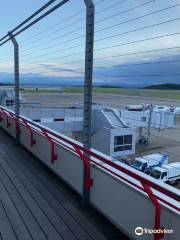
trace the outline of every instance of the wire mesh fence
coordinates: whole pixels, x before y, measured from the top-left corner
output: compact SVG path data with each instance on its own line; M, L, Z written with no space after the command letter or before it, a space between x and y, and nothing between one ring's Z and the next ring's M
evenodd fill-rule
M179 11L180 7L180 2L176 1L150 0L140 0L136 1L130 0L116 0L110 1L104 0L94 1L95 7L94 54L93 83L95 90L92 101L104 104L104 97L109 102L108 106L122 108L129 104L150 103L157 105L163 104L164 105L177 107L179 103L179 92L172 92L167 89L165 94L156 90L152 93L151 91L140 89L149 85L170 83L171 84L179 82L180 73L179 68L180 57L179 53L180 47L179 43L180 35L178 28L180 21ZM63 97L69 100L68 104L73 104L79 100L83 104L83 89L78 90L77 87L82 87L84 82L85 74L86 32L86 9L83 1L68 1L65 5L48 15L39 22L24 30L20 29L16 38L19 44L20 54L20 84L24 91L25 98L36 101L41 101L45 106L54 93L54 99L50 104L62 106L66 100L57 98L57 92L61 87L64 88L72 86L77 88L71 90L80 93L71 98L70 94ZM152 133L152 142L158 138L162 142L158 144L158 151L167 152L171 156L179 157L178 147L180 142L179 135L180 125L179 120L177 117L175 129L168 129L158 133L154 129ZM0 47L0 72L1 81L12 83L13 75L13 48L11 42L7 42ZM44 99L37 97L40 85L46 88L46 95ZM113 87L111 95L119 95L114 97L116 102L111 103L111 96L106 95L110 87ZM165 138L173 144L168 147L166 143L162 144ZM0 41L1 45L8 37ZM166 130L171 137L166 136ZM169 100L165 98L169 93ZM133 86L137 89L133 92ZM99 98L99 91L102 95ZM126 90L121 90L122 86ZM56 0L53 4L54 8ZM29 90L25 89L29 86Z

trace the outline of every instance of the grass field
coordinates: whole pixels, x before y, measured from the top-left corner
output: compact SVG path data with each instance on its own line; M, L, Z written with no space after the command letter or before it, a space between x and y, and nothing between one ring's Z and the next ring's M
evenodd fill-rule
M134 89L116 88L93 88L93 92L95 93L112 94L117 94L135 96L148 97L161 98L176 99L180 99L180 90L164 90L144 89ZM37 93L35 94L42 93L56 93L61 90L57 88L24 88L24 89L20 91L23 93ZM83 88L81 87L67 87L69 88L64 88L64 93L83 93Z

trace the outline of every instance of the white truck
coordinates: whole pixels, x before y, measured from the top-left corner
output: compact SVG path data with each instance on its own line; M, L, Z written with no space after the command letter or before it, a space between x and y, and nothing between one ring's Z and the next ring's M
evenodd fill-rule
M166 164L161 167L155 167L151 170L150 175L151 176L164 182L168 183L173 184L177 182L179 182L180 178L180 162L175 162L177 163Z
M155 154L147 155L142 157L136 158L135 159L131 165L134 168L141 171L147 173L148 175L150 171L155 167L160 167L164 164L168 164L168 157L167 155L163 155L158 153L159 154Z

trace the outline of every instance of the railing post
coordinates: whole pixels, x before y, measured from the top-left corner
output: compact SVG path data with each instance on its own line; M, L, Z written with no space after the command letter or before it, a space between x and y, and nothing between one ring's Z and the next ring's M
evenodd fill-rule
M151 201L155 207L155 219L154 230L158 230L163 229L161 226L161 206L159 202L153 193L150 187L147 185L141 182L142 185L145 191L148 195L151 200ZM164 234L162 233L154 233L154 240L160 240L164 238Z
M95 8L92 0L84 0L86 7L87 10L86 15L86 41L85 62L85 72L84 93L84 116L83 137L83 142L84 148L89 149L91 149L91 122L92 102L92 89L93 69L93 60L94 40L94 20ZM85 185L86 174L86 168L84 163L84 176L83 193L82 202L83 206L87 206L89 201L89 189L88 191Z
M148 128L148 143L150 141L151 131L152 118L153 114L153 107L151 103L149 114Z
M13 44L14 48L14 82L15 100L15 106L16 128L16 141L18 145L20 143L20 139L19 122L19 46L17 41L16 40L14 36L11 32L8 32L9 36Z

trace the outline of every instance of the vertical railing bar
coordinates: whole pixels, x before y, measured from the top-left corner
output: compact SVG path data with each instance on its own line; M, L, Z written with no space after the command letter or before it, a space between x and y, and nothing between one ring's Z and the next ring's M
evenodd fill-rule
M13 44L14 48L14 83L15 101L15 115L17 120L16 123L16 143L19 144L20 142L19 125L19 115L20 111L19 96L19 45L13 34L10 32L9 31L9 36Z
M92 102L92 93L93 71L93 62L94 40L94 21L95 9L94 4L92 0L84 0L86 7L86 40L85 61L85 72L84 93L84 107L83 138L83 147L90 150L91 148L91 124ZM88 190L85 183L86 181L86 174L90 173L87 173L87 169L84 162L84 172L83 187L82 204L85 208L89 203L90 193L90 189ZM90 157L85 153L84 153L85 157Z

